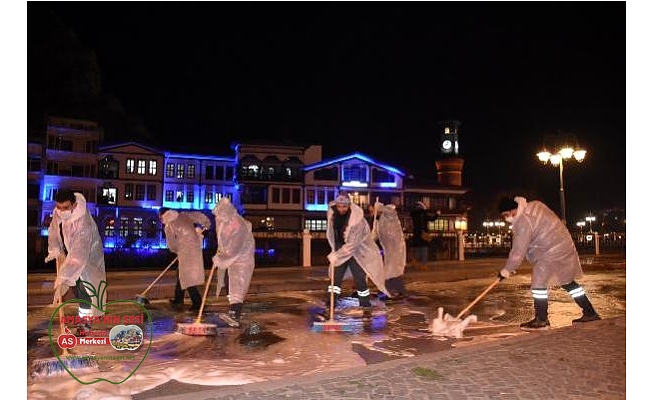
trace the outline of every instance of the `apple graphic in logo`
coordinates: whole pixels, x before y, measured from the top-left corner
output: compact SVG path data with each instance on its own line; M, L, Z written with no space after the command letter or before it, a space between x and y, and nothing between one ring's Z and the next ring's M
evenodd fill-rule
M108 285L105 281L101 281L97 289L87 281L80 281L77 286L82 285L93 301L89 301L81 299L72 299L61 303L54 311L50 319L49 328L49 338L51 347L57 359L68 373L79 383L87 385L102 381L114 384L119 384L124 382L132 376L144 361L151 348L153 338L152 319L147 309L141 304L133 300L116 300L103 304L104 294ZM98 346L103 354L89 356L110 362L136 364L132 369L123 379L115 380L93 376L90 381L85 381L74 374L75 370L69 369L63 361L56 346L64 349L64 353L79 345ZM72 334L63 321L69 323L84 322L78 315L66 316L59 310L67 304L81 304L87 304L101 312L102 316L83 317L93 324L91 330L78 337ZM128 355L119 350L110 342L111 332L115 334L123 333L119 340L123 346L122 341L127 346L123 349L131 350ZM57 338L53 338L53 321L56 327L63 325L63 330ZM149 342L147 347L137 351L143 342ZM148 341L143 331L150 332ZM88 356L87 354L71 354L80 357ZM69 353L62 357L71 357ZM150 329L144 329L148 324ZM136 324L142 324L142 328ZM78 353L85 351L81 349Z

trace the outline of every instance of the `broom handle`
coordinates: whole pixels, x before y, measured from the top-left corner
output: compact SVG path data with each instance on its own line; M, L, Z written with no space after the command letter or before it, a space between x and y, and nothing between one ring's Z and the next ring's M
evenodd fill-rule
M330 262L329 268L329 272L331 280L330 293L330 302L329 319L332 321L334 317L334 265Z
M496 280L490 284L490 286L485 289L479 296L457 315L456 319L461 319L459 318L463 315L474 305L483 297L494 287L500 282L500 278L496 278Z
M61 306L62 302L62 296L59 291L58 296L58 303L60 306L59 310L60 328L60 335L64 335L64 327L65 329L64 319L63 306ZM59 276L59 257L57 257L55 263L56 267L57 279ZM63 347L62 351L62 355L67 355L68 353L68 349Z
M198 316L195 322L197 324L201 323L201 319L206 300L208 292L212 279L213 274L217 266L213 265L209 274L208 281L206 284L203 297Z
M171 261L171 262L159 275L142 293L139 294L142 296L144 296L154 285L167 271L178 259L178 256Z

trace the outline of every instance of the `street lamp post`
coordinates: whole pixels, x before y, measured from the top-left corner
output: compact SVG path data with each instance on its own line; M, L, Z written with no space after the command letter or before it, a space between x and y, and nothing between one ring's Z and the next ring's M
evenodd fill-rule
M592 215L585 217L585 219L588 223L589 221L590 227L590 232L593 233L592 228L592 222L594 222L596 218Z
M581 149L577 143L576 138L574 146L570 144L567 137L559 146L557 140L555 144L554 153L549 152L544 145L541 150L536 154L539 160L545 165L549 160L554 167L559 167L560 187L560 206L562 222L566 225L566 210L564 186L563 173L563 167L564 159L568 160L574 157L577 162L582 162L584 159L586 154L586 150ZM558 133L558 137L561 136L569 136Z

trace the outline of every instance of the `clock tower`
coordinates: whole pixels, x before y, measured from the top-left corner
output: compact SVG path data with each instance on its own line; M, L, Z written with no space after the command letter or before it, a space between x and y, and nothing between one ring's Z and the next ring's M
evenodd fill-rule
M459 146L459 126L462 124L456 120L445 120L438 122L439 138L439 156L436 162L438 182L440 185L453 186L462 186L462 175L464 160L459 155L460 151Z
M462 124L456 120L446 120L438 122L440 140L439 143L439 149L441 154L445 156L455 156L459 154L459 126Z

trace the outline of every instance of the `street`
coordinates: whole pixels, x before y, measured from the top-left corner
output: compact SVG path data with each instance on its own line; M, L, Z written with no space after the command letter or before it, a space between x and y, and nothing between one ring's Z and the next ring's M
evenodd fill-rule
M128 363L104 365L101 374L109 379L124 375L125 370L136 367L138 371L121 385L113 385L103 382L93 385L94 389L128 398L147 399L148 391L163 385L197 385L212 386L233 385L299 376L366 365L495 340L516 335L528 335L517 325L532 318L533 312L529 283L530 275L526 266L486 294L468 313L476 316L478 321L465 328L461 338L439 337L428 331L429 324L436 315L438 306L454 317L494 281L501 259L473 261L474 270L454 265L436 265L429 271L406 270L405 279L411 296L406 300L386 305L374 298L374 315L370 323L363 323L355 298L345 299L335 318L355 326L353 332L315 332L311 329L312 315L322 309L323 290L313 289L327 284L327 277L312 273L312 289L251 293L245 302L241 328L231 328L217 318L217 313L227 310L228 303L224 294L215 300L213 290L202 321L217 324L217 336L195 337L176 333L176 325L181 322L194 322L196 315L188 311L171 309L165 298L153 300L147 308L152 320L152 343L148 353L142 348L135 352L145 360L137 367ZM584 277L579 281L603 319L626 315L626 278L624 253L621 257L583 257ZM28 308L28 374L32 360L52 356L52 348L39 343L38 338L47 335L47 322L54 307L34 306ZM54 399L60 394L69 399L81 386L65 374L63 377L29 378L28 393ZM571 320L581 315L581 310L563 289L550 290L549 318L553 329L571 325ZM121 313L134 313L138 310L125 310ZM294 286L288 281L288 289Z

